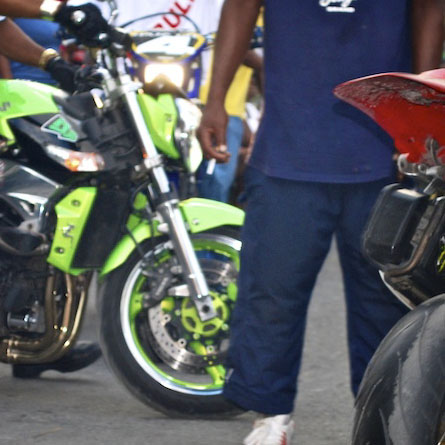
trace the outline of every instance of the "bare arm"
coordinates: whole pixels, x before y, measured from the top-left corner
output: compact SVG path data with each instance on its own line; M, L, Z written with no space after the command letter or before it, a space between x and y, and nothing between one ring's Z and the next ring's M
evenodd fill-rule
M227 162L229 155L224 151L227 116L224 109L224 101L228 89L237 69L243 61L247 53L255 24L262 4L262 0L226 0L223 7L217 36L212 74L212 80L206 107L202 119L198 134L206 158L214 158L220 162Z
M243 63L246 66L254 70L254 76L256 77L260 91L264 94L264 82L263 61L263 57L257 53L253 50L249 50L247 53Z
M27 36L15 23L8 19L0 22L0 53L9 58L28 65L38 66L39 64L40 57L44 49Z
M226 0L223 7L217 35L211 85L209 95L209 100L216 100L224 102L224 98L236 71L243 61L249 48L250 41L252 34L260 9L262 2L261 0Z
M263 57L255 52L254 50L249 50L246 54L245 58L244 59L243 64L255 70L256 71L261 71L263 68Z
M40 6L43 0L0 0L0 14L12 17L18 17L39 18L41 15L40 10Z
M417 73L439 67L441 62L444 38L445 38L444 25L444 7L445 2L442 0L412 0L412 18L413 40L413 71Z
M0 78L5 79L10 79L12 78L12 74L10 66L10 63L8 58L2 55L0 55Z

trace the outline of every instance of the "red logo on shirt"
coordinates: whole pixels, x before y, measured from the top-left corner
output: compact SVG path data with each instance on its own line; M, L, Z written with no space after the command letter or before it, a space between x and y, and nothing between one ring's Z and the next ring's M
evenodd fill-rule
M169 10L170 14L166 14L162 17L161 21L156 24L153 28L170 28L174 29L179 27L184 19L181 15L187 15L191 8L195 0L177 0Z

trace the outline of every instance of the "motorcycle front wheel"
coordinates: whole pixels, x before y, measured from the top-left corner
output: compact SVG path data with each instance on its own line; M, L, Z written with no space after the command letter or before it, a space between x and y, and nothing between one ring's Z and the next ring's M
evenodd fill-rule
M106 360L116 375L134 395L144 403L170 416L179 417L219 418L239 414L241 410L223 398L222 389L225 375L224 358L227 351L231 315L236 298L240 247L239 230L229 227L223 227L191 236L192 243L206 278L217 317L207 321L201 320L193 302L188 296L172 296L171 288L185 289L180 269L167 238L148 240L132 253L126 263L108 275L102 288L100 309L101 315L100 338ZM165 289L165 293L159 295L159 289ZM169 283L166 289L163 282Z
M368 367L361 384L356 402L356 411L352 445L445 445L445 295L440 295L422 304L409 313L398 322L385 338L374 355Z

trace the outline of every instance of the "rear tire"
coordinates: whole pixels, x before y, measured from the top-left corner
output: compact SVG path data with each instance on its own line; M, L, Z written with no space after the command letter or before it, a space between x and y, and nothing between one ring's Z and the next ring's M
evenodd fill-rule
M353 445L445 445L445 295L440 295L424 303L409 313L399 321L384 339L371 360L360 387L356 403L356 411L353 434Z
M206 277L219 317L208 323L201 323L190 298L178 297L165 297L160 303L151 306L146 304L146 297L151 281L136 249L123 265L109 274L101 292L101 340L106 360L116 375L134 395L144 403L170 416L181 417L222 418L243 412L222 397L222 389L225 371L221 363L228 341L228 331L232 306L236 297L236 281L239 264L239 250L241 246L239 231L232 228L220 228L190 236ZM164 238L154 240L156 246L153 250L153 240L148 240L140 246L148 255L157 250L156 271L163 265L171 270L170 262L175 260ZM203 357L207 360L205 366L201 366Z

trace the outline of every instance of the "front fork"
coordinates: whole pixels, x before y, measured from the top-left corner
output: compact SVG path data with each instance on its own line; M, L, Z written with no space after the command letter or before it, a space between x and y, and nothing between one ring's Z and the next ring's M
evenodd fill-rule
M213 306L212 300L209 294L207 283L196 255L188 233L181 213L179 209L177 200L169 200L159 205L158 210L161 215L163 220L167 223L169 234L176 254L182 269L183 274L190 291L190 295L197 309L199 316L202 321L206 321L217 316Z
M178 205L178 199L167 198L157 206L157 210L166 224L174 250L178 259L189 290L189 294L193 300L202 321L206 321L213 318L217 315L212 302L206 280L196 255ZM122 88L122 95L127 105L141 141L145 164L151 172L154 183L162 196L171 196L172 193L168 179L159 155L151 137L137 99L137 91ZM130 77L126 74L120 74L122 85L135 85Z

